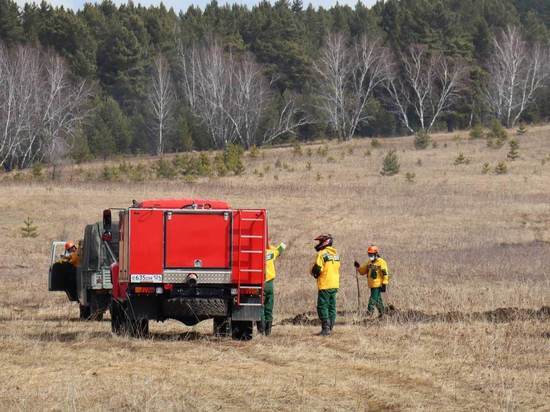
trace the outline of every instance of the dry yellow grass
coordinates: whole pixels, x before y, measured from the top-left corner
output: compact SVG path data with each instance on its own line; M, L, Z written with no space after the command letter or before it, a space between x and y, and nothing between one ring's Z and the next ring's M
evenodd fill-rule
M0 377L0 410L66 410L83 409L180 410L247 409L298 410L480 410L548 410L550 379L550 326L548 317L506 321L400 322L392 318L362 326L353 324L353 317L341 318L333 337L326 339L314 336L317 327L281 325L283 319L314 309L316 287L307 272L313 255L312 238L320 232L331 232L343 257L339 310L353 311L357 303L352 259L364 258L367 245L378 243L394 275L385 301L402 310L418 310L427 314L482 311L513 307L537 309L550 305L550 126L535 128L519 138L521 159L509 163L509 175L481 174L483 162L493 165L506 158L507 147L498 150L486 148L485 142L443 134L434 137L439 147L415 152L411 138L383 140L381 148L373 149L367 140L328 144L328 157L317 155L318 145L303 146L304 155L294 155L291 148L263 149L260 158L246 160L245 176L198 180L194 183L167 181L136 184L69 182L71 167L64 169L65 183L10 182L5 176L0 185L0 275L3 290L0 295ZM243 343L212 338L208 322L191 329L175 322L152 324L151 339L139 340L111 336L109 322L78 323L78 309L61 294L45 292L50 240L80 237L85 223L99 219L103 207L128 206L132 199L186 196L228 199L234 207L265 207L269 210L271 235L290 244L287 253L278 262L275 335ZM393 177L379 176L383 155L390 147L398 150L402 173ZM28 215L38 227L38 238L22 239L19 229ZM452 165L459 151L472 161L466 165ZM416 173L415 184L404 179L405 172ZM102 163L82 167L99 168ZM283 167L274 167L278 158ZM263 177L252 174L255 168Z

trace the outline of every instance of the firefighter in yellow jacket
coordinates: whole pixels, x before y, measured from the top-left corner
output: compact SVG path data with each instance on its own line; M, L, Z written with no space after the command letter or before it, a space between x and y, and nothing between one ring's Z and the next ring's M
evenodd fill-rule
M317 312L322 324L322 328L320 333L321 337L330 335L335 323L336 317L336 296L339 288L340 266L340 257L333 246L333 237L329 234L323 234L314 239L319 242L315 247L317 254L315 262L311 270L311 274L317 281L318 292L317 305Z
M266 251L266 275L264 285L264 303L263 310L260 322L257 322L257 327L259 332L268 336L271 334L273 316L274 296L274 280L276 276L275 261L282 253L286 249L286 245L282 242L277 246L272 245L271 240Z
M370 289L370 296L367 308L369 315L373 315L375 306L378 310L381 317L384 313L384 306L382 297L382 293L386 292L386 287L389 282L389 275L387 262L379 256L379 250L377 246L372 245L367 249L368 256L368 260L362 265L355 261L354 265L361 275L368 275L368 286Z

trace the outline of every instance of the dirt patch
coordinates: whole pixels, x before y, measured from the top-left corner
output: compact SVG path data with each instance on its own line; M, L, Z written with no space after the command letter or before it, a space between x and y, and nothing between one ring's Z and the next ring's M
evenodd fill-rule
M491 311L466 313L457 311L441 313L431 314L415 310L401 310L390 304L382 318L362 318L358 320L352 320L351 318L357 315L353 312L338 312L338 323L345 324L369 324L376 322L390 320L398 323L421 322L444 322L448 323L466 321L485 321L495 323L499 323L522 320L550 320L550 307L546 306L541 307L539 310L514 308L499 308ZM289 325L319 325L320 321L315 312L306 312L283 320L279 323Z

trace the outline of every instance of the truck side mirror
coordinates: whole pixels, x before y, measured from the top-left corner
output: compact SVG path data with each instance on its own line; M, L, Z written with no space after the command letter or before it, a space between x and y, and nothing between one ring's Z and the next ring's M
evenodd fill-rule
M112 218L111 211L110 209L107 209L103 211L103 227L104 231L111 231Z

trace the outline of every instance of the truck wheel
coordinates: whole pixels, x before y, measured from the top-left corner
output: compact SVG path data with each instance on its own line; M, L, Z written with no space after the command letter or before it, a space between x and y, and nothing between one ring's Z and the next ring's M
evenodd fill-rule
M122 324L121 305L115 301L112 301L110 306L111 322L111 328L113 333L120 335L122 331Z
M86 320L86 321L91 319L91 310L90 306L79 305L79 316L80 320Z
M232 338L236 340L248 340L252 339L253 329L253 322L249 321L231 321Z
M214 336L223 337L227 337L231 335L231 319L228 317L214 317L213 320L213 330Z

